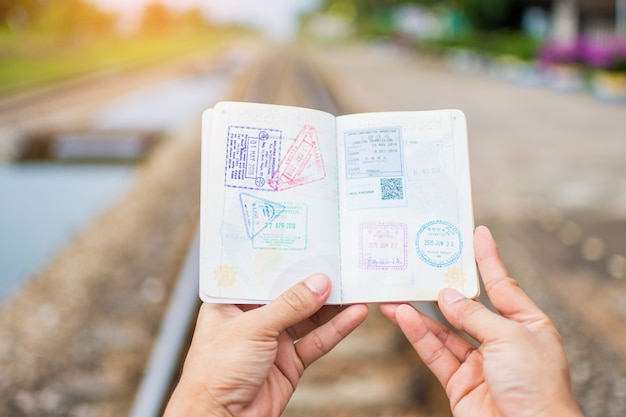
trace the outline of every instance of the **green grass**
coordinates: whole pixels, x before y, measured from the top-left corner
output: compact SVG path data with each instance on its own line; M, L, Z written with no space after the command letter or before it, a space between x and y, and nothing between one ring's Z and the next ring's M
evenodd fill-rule
M540 46L539 42L519 32L507 32L497 31L495 32L476 32L455 38L449 39L443 39L427 42L425 46L435 49L446 49L454 47L466 48L492 56L514 56L523 60L532 60Z
M174 36L137 36L126 39L112 38L87 41L61 41L35 36L9 37L0 35L0 96L6 95L34 88L38 88L65 80L107 70L144 65L204 51L209 52L217 50L237 34L225 30L198 34L189 34Z

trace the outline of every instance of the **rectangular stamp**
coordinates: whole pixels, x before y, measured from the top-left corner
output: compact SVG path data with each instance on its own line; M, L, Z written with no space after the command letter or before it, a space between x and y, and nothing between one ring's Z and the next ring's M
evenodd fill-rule
M229 126L226 148L225 180L224 185L228 187L267 191L275 191L269 183L278 166L281 154L282 131L275 129L268 129L244 126Z
M361 269L370 270L405 270L408 266L408 228L406 224L402 223L362 223L359 228L359 265Z
M322 180L326 178L326 172L318 138L317 129L310 125L304 125L293 144L289 148L281 161L270 182L270 187L276 191L280 191Z
M263 230L255 234L252 240L252 245L254 249L263 250L306 250L308 246L308 209L307 205L299 203L284 203L284 208L278 216L264 226Z
M392 177L402 177L403 172L402 140L400 127L387 127L385 128L371 128L346 131L344 135L345 147L346 178L349 180L365 178Z
M433 182L444 181L448 177L449 167L453 169L453 160L454 150L451 143L452 139L448 138L445 140L439 140L408 145L407 157L406 159L407 163L406 170L408 180L414 182Z

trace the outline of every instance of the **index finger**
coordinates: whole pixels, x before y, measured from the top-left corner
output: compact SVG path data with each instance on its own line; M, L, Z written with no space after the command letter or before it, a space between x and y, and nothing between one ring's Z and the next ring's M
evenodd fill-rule
M456 328L465 332L481 344L487 343L494 338L501 337L507 329L508 325L508 320L486 308L484 305L477 301L466 298L456 290L448 288L441 291L439 295L439 305L442 312L448 321Z
M546 317L543 313L520 287L514 279L510 277L501 259L497 246L489 229L484 226L480 226L475 229L474 240L476 261L488 296L492 304L501 315L519 322L526 322L530 320L535 320L539 317Z

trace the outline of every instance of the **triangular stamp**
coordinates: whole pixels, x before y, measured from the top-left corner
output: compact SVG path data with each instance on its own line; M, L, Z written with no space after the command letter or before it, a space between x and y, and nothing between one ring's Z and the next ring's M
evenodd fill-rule
M305 125L298 135L294 143L290 146L276 171L270 180L268 185L277 192L316 181L322 180L326 178L326 174L318 137L317 129L309 125Z
M245 193L240 193L240 202L246 230L248 237L252 239L266 228L275 219L280 216L285 209L285 206L279 203L264 199Z

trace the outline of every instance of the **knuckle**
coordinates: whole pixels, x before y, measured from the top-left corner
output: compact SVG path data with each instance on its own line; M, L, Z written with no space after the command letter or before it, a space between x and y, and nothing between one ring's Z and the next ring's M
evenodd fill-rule
M452 314L461 325L464 330L466 326L466 324L480 322L480 317L485 307L481 304L472 300L463 300L457 304L457 308L452 311Z
M312 334L311 332L311 342L315 349L316 350L322 354L324 354L328 352L326 345L324 341L317 332L313 332Z
M463 318L467 321L475 321L479 319L481 314L485 308L484 306L475 302L468 302L461 311L461 318Z
M429 367L438 361L445 354L446 350L445 346L441 345L431 352L427 357L423 358L425 364Z
M290 291L285 293L283 297L284 301L291 310L298 312L302 312L307 310L309 304L305 296L298 291Z
M435 336L443 343L445 344L448 340L452 332L448 327L443 327L436 329L434 332Z

